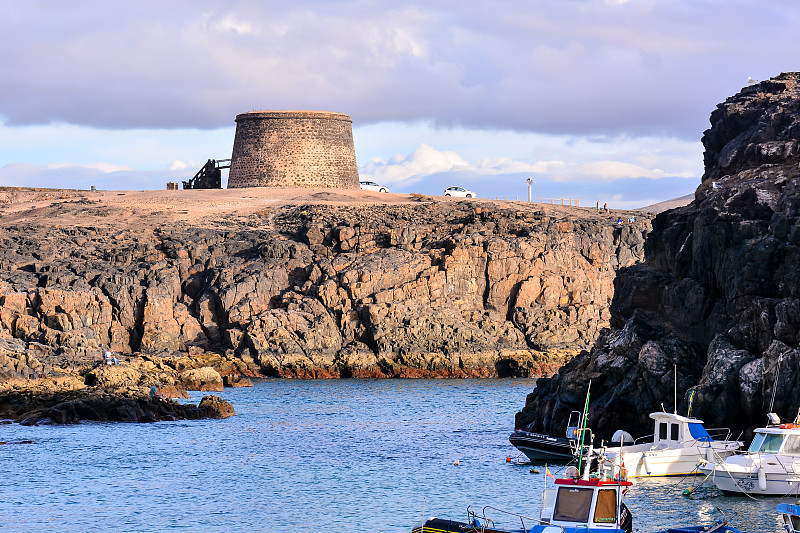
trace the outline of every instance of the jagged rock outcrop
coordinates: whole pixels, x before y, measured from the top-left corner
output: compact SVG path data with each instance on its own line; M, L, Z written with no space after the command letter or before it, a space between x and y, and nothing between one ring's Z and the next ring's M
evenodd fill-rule
M185 389L198 391L223 391L223 378L213 367L202 367L200 368L194 368L186 370L179 375L179 380Z
M25 425L52 424L69 424L87 420L92 421L125 422L156 422L154 421L209 418L220 419L235 415L234 407L228 402L214 395L203 397L199 405L184 404L143 395L115 392L110 392L106 390L82 387L64 387L59 390L49 390L38 386L19 390L15 389L0 391L0 419L13 420Z
M0 380L25 380L62 374L81 375L88 386L112 386L141 391L153 384L179 392L183 388L220 389L226 376L275 376L299 378L547 375L577 352L592 345L601 329L607 326L615 272L642 259L651 217L636 212L636 223L614 224L618 215L568 207L482 202L443 202L422 198L419 202L394 205L298 205L269 209L249 218L198 225L150 223L147 218L137 219L135 228L120 222L91 225L5 223L0 226ZM70 209L98 218L114 214L85 198L57 204L58 214ZM103 349L115 351L126 370L97 369ZM217 376L196 378L201 367L212 367Z
M774 395L773 410L786 419L793 419L799 406L800 372L800 179L800 73L788 73L746 88L717 107L711 115L711 128L703 134L705 173L691 205L657 215L646 243L646 261L621 270L616 278L610 329L601 334L595 346L569 362L551 379L540 380L516 419L516 426L562 434L570 411L581 409L591 379L590 425L604 438L619 427L643 436L652 430L648 412L674 408L673 385L677 369L678 411L686 413L691 389L695 390L692 412L710 425L747 429L763 424Z
M215 395L209 395L202 398L198 406L198 410L201 418L205 418L222 419L227 418L236 414L232 405L227 401Z

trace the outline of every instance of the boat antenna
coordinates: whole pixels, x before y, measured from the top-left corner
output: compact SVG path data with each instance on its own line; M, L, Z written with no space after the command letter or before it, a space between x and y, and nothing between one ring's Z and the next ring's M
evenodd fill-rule
M674 362L674 414L677 415L677 366Z
M773 411L774 402L776 394L778 381L780 370L780 366L784 354L781 354L776 364L776 371L770 403L769 410L768 408L768 413L772 413Z
M582 416L582 422L581 435L580 437L578 471L580 474L581 468L583 454L584 439L588 416L588 411L590 394L591 378L588 384L584 410ZM590 458L586 459L590 461Z

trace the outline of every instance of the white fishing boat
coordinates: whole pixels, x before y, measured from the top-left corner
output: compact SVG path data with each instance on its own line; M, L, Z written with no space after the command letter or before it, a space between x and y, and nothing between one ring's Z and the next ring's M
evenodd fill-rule
M726 429L712 429L712 433L723 436L723 440L715 440L703 424L702 420L665 412L656 412L649 415L654 421L654 433L634 441L626 432L617 431L612 439L614 443L622 441L622 446L609 447L605 448L605 455L613 463L621 464L627 471L627 477L653 477L700 474L699 463L722 461L743 447L742 441L730 440L730 432ZM625 441L634 442L626 446Z
M702 471L709 475L718 488L726 493L775 496L796 496L800 494L800 421L797 417L793 423L781 423L777 415L771 413L767 416L771 423L764 427L755 429L753 440L748 450L744 453L733 455L722 461L711 462L701 467Z

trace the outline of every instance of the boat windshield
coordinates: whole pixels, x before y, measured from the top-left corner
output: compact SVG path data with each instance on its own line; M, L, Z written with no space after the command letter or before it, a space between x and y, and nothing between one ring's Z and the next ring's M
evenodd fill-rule
M749 452L772 453L777 453L780 449L784 436L780 434L772 434L756 433L748 450Z
M561 521L587 523L588 521L592 498L594 489L567 487L560 487L558 491L553 517L554 521Z
M616 490L612 489L599 489L594 517L594 523L615 523L616 519L617 503Z

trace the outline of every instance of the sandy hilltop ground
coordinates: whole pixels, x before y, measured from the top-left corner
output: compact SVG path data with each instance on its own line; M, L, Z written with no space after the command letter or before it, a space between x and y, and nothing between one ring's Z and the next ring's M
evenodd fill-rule
M256 215L263 217L274 209L289 205L329 205L333 206L384 205L417 203L458 202L466 199L414 194L380 193L371 191L313 188L248 188L204 190L94 191L67 189L46 189L2 187L0 191L0 220L3 226L47 222L63 226L92 226L111 227L129 224L138 220L146 220L148 224L171 224L206 225L245 224ZM471 199L475 204L483 206L512 207L519 210L544 210L556 215L570 215L583 217L608 216L602 213L598 214L593 206L577 207L566 205L546 203L484 199ZM641 209L652 212L687 204L692 197L685 197ZM622 214L629 211L613 211Z

